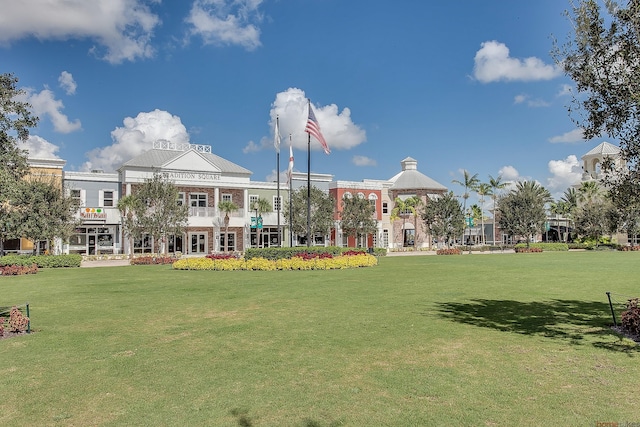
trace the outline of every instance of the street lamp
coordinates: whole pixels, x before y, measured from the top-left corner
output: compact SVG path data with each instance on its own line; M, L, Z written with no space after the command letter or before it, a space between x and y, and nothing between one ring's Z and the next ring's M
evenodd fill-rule
M259 229L259 222L258 215L259 205L257 201L255 201L253 206L255 211L255 219L256 239L256 248L260 248L259 236L260 238L258 227Z

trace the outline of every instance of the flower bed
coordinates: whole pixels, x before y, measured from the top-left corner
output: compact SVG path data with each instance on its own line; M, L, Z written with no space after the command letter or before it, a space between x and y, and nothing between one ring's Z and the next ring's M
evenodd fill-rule
M543 249L539 247L519 247L515 246L514 251L517 253L542 253Z
M283 270L318 270L341 269L372 266L377 265L377 257L364 253L358 253L360 254L347 256L305 258L297 256L288 259L270 260L263 258L240 259L232 258L225 259L197 258L189 258L181 259L173 263L173 268L179 270L210 270L219 271L242 270L260 270L264 271Z
M18 275L35 274L38 272L38 268L36 264L30 265L14 265L0 266L0 275L7 276L14 275Z

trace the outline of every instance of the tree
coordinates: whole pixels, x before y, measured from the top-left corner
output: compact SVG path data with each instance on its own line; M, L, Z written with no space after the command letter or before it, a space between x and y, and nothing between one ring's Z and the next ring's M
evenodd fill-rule
M491 187L491 194L493 205L493 239L495 245L496 237L496 221L497 203L498 191L504 189L507 185L507 183L502 181L502 175L498 175L496 179L489 174L489 184Z
M481 234L482 242L483 246L486 242L485 243L484 210L485 196L489 196L493 194L493 190L491 184L487 183L479 183L476 188L476 193L480 196L481 208L481 227L482 232ZM495 241L495 236L494 239Z
M342 202L342 209L340 212L340 225L343 231L346 235L355 237L356 242L360 242L360 237L369 234L374 234L377 230L377 222L374 217L375 213L375 208L368 200L363 197L358 196L354 197L350 197L344 196Z
M15 238L20 237L17 227L20 223L19 217L26 209L18 204L17 200L21 194L20 187L22 178L28 173L27 152L18 148L18 142L25 142L29 136L29 128L37 126L38 118L32 115L29 104L18 99L25 92L16 88L18 80L13 74L0 74L0 234L0 256L3 252L3 241L8 238Z
M261 236L261 230L262 230L260 226L262 221L262 214L268 212L272 212L272 207L270 202L266 199L260 196L253 204L251 207L257 213L256 222L256 230L257 234L256 247L260 247L262 245Z
M136 215L137 212L142 212L144 206L142 202L139 198L132 195L127 195L122 197L118 200L117 207L121 216L121 221L123 232L123 236L128 240L128 252L130 260L133 256L133 238L140 238L142 233L141 226Z
M150 179L146 179L144 183L134 191L133 195L140 201L135 204L136 210L134 215L138 232L148 233L154 240L156 247L161 240L165 242L168 234L179 234L186 227L188 218L188 206L177 204L179 192L174 184L160 174L156 174ZM164 246L162 251L166 253L167 245Z
M604 199L597 199L579 206L575 215L575 224L576 232L581 236L587 239L594 240L597 248L600 239L606 234L615 231L617 219L614 208L609 201Z
M574 33L564 46L554 46L553 57L577 86L569 112L572 119L584 132L585 140L604 135L619 140L622 160L626 162L625 171L616 171L629 178L615 179L616 174L610 174L612 163L603 166L607 186L611 191L614 204L619 206L623 203L638 205L640 194L627 193L625 189L617 190L617 186L627 186L629 181L636 186L640 185L640 7L639 0L629 0L622 5L610 0L606 0L602 9L598 0L576 0L569 15ZM615 198L626 193L625 201L615 201Z
M546 220L545 204L552 201L550 193L544 187L533 181L521 181L516 184L516 188L507 194L498 199L498 206L500 211L499 224L504 231L513 236L520 236L526 238L527 246L529 245L531 236L536 234L542 231Z
M316 187L312 186L310 190L310 202L311 206L310 225L309 223L311 238L316 235L327 235L334 223L333 217L335 202L331 196ZM283 211L285 219L287 223L295 235L306 235L307 225L307 187L302 187L297 190L292 192L291 199L291 203L286 202ZM289 220L290 217L289 212L292 212L292 221Z
M444 243L449 244L462 234L464 227L464 218L461 205L452 192L448 192L440 197L431 200L423 209L422 218L431 235L437 238L438 248Z
M612 187L609 193L609 199L617 214L617 224L620 229L625 231L632 240L632 245L638 245L637 236L640 232L640 199L637 194L638 190L638 185L635 180L628 174L618 176L618 184Z
M228 245L227 242L228 236L229 214L238 209L237 205L231 201L227 200L221 201L218 205L218 210L222 213L224 213L224 217L225 233L224 240L223 238L224 246L223 251L227 252L226 251Z
M590 203L597 200L601 200L605 194L604 190L601 188L597 181L583 181L577 191L577 202L586 203Z
M391 212L390 216L390 220L394 221L398 219L402 219L403 223L402 232L404 232L406 224L406 218L408 214L416 215L415 202L410 198L403 199L397 196L394 202L394 207ZM404 244L404 238L403 240L403 246Z
M470 196L469 191L475 191L475 189L479 183L478 174L471 175L466 169L463 172L463 180L452 180L452 183L458 184L464 187L464 192L462 196L464 201L463 204L463 212L467 212L466 206L467 200ZM462 236L462 240L464 240L464 236ZM465 226L466 229L466 223ZM463 231L464 234L464 228Z
M19 183L20 193L18 200L19 205L25 208L21 212L17 234L34 242L44 240L51 242L56 238L67 240L72 234L79 221L74 217L79 206L77 200L63 194L62 184L52 179L28 177Z

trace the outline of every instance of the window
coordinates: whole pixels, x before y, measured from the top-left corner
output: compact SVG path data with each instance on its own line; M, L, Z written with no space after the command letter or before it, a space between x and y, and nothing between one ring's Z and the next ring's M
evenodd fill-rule
M377 195L374 193L370 193L368 197L370 205L372 206L372 209L375 216L376 213L376 207Z
M207 205L207 194L199 193L193 193L189 195L190 202L190 206L193 207L206 207Z
M364 193L360 192L358 192L357 195L358 198L364 199L365 197Z
M222 194L222 201L224 202L229 201L227 202L232 202L232 195L230 194Z
M86 190L76 189L71 189L70 192L70 197L74 199L77 203L77 205L81 207L85 205Z
M274 211L276 211L276 212L282 209L282 197L274 196L273 199L273 203Z
M250 209L253 209L256 202L258 201L259 197L258 195L249 195L249 205Z
M185 198L186 196L184 192L180 192L179 194L178 192L177 205L179 206L183 206L185 203Z
M383 202L382 205L382 210L383 214L387 214L388 212L388 204L387 202Z
M344 192L343 197L344 198L350 198L348 199L352 198L352 194L351 193L347 191L348 192Z
M113 207L114 205L114 193L115 192L107 190L103 191L103 206L106 207Z

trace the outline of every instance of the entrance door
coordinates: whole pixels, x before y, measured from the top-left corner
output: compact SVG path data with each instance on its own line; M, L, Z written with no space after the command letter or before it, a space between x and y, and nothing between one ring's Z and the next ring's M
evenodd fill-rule
M95 255L96 251L96 236L94 235L89 235L88 238L88 254L91 255Z
M206 233L191 233L190 236L190 253L195 254L207 254L207 237Z

